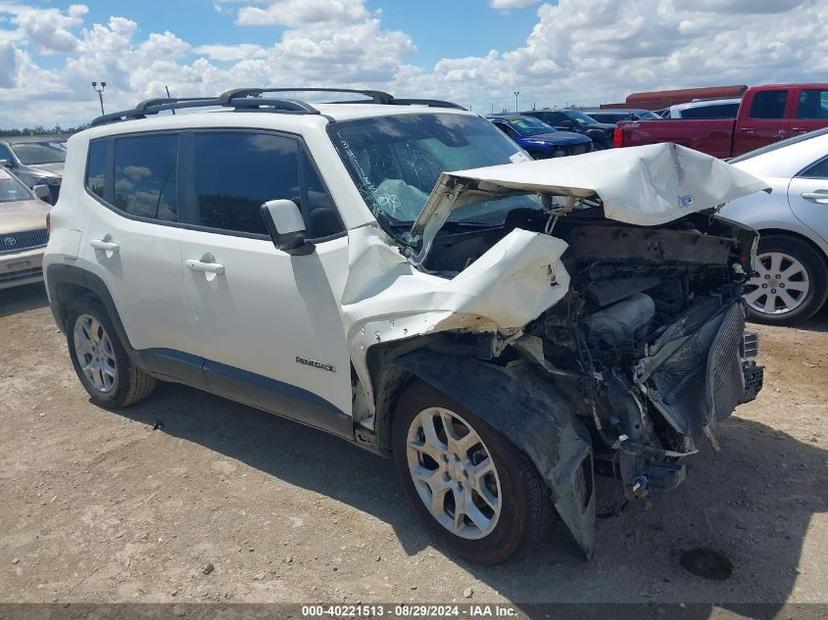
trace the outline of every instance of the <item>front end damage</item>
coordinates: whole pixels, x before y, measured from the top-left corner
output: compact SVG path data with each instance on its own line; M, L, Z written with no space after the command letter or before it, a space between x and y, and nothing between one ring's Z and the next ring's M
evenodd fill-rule
M717 449L716 425L727 418L738 404L754 399L762 385L762 368L755 364L756 336L746 333L741 288L751 273L757 233L716 216L715 208L730 199L765 188L761 182L714 159L671 144L444 174L411 232L412 244L407 262L368 234L353 238L356 261L365 256L365 269L346 286L343 310L350 327L349 339L362 409L358 422L381 438L397 390L406 377L418 376L473 410L526 452L549 485L558 513L588 557L593 553L595 506L593 472L618 479L628 500L675 487L685 478L686 460L707 440ZM502 225L457 233L440 230L453 210L513 193L536 194L545 209L512 211ZM383 263L383 269L371 275L369 266Z

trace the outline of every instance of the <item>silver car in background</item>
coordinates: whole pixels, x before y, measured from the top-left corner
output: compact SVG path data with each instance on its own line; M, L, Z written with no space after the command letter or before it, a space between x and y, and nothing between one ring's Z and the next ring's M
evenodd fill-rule
M751 226L760 232L757 262L758 275L751 280L745 298L750 315L755 320L769 324L790 325L806 321L822 307L828 297L828 127L775 143L730 160L731 164L764 180L773 189L772 193L753 194L731 202L721 211L724 216Z
M62 180L66 150L66 139L60 136L33 136L0 137L0 165L10 170L19 179L30 188L39 185L46 185L49 189L48 202L55 204L58 198Z

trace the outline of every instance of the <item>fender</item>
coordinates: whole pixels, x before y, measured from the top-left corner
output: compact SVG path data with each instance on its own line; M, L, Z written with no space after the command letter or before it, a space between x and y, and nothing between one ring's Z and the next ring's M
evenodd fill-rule
M587 558L594 556L595 499L591 441L589 433L573 412L573 407L555 387L541 377L530 364L521 362L502 367L464 356L452 356L421 349L394 359L390 364L419 378L465 406L501 432L513 443L528 455L551 491L555 508Z

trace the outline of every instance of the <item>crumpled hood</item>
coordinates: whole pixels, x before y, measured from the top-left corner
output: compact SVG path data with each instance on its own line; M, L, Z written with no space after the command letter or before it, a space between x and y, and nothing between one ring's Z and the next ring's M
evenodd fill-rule
M416 262L420 262L427 252L434 235L441 228L453 210L518 193L532 193L601 199L607 219L636 225L656 226L678 219L691 213L718 207L729 201L757 191L770 191L767 183L720 160L695 150L669 143L592 152L576 156L523 162L442 173L423 209L412 226L410 235L413 241L421 241L421 249Z

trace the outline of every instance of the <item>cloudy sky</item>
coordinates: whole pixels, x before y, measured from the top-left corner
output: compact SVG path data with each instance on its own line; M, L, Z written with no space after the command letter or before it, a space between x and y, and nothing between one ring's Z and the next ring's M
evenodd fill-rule
M358 86L384 89L399 96L446 97L483 112L514 105L513 91L521 91L521 105L593 104L622 100L630 92L659 88L748 83L828 80L828 0L449 0L96 0L84 4L53 0L0 0L0 127L61 123L65 125L91 120L99 109L89 82L107 80L106 103L109 110L127 108L143 98L162 95L166 84L175 96L212 95L235 86Z

